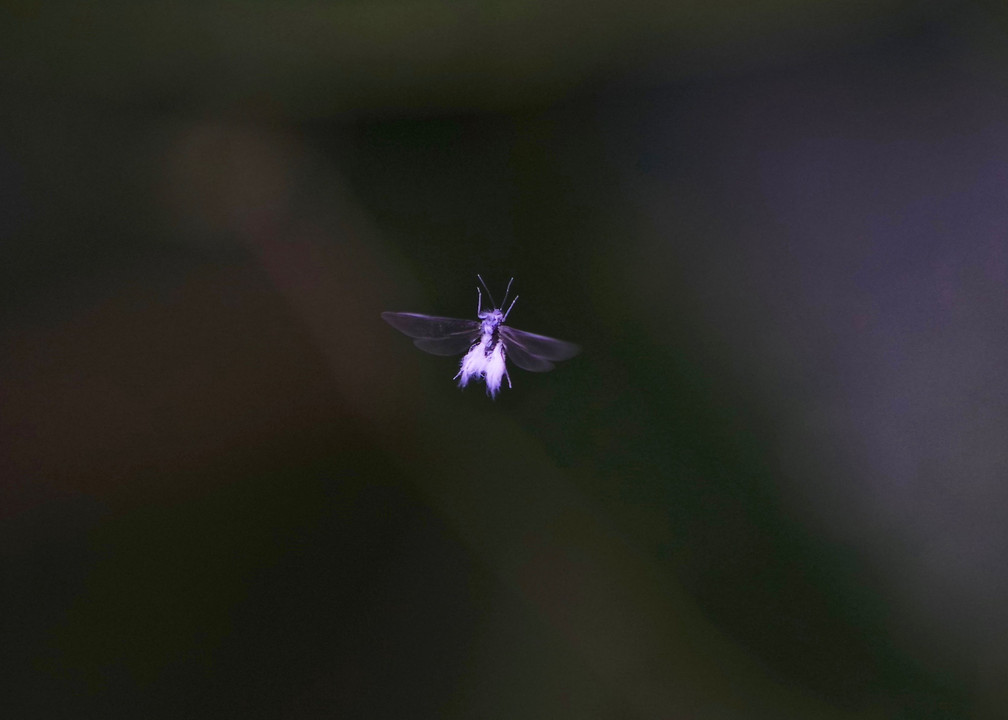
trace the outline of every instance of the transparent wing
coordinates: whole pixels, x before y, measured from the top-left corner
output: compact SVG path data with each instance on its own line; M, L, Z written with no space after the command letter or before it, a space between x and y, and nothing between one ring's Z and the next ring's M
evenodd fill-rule
M524 369L535 371L542 371L549 370L553 366L533 368L524 366L516 355L526 356L540 361L554 362L569 359L580 352L580 347L576 344L548 337L515 329L509 326L502 326L498 329L505 341L505 348L516 364Z
M410 337L415 338L442 338L447 336L467 333L472 334L477 334L481 323L477 320L450 318L403 312L382 312L381 317L391 326Z
M467 351L479 334L480 322L476 320L460 319L401 312L382 312L381 317L394 328L414 339L414 344L420 349L435 355L455 355Z
M555 366L552 362L532 355L523 347L520 344L504 339L505 357L521 369L534 372L543 372L552 370Z
M457 355L466 352L476 340L472 332L465 334L458 334L440 338L418 338L413 341L415 346L424 351L436 355L446 356Z

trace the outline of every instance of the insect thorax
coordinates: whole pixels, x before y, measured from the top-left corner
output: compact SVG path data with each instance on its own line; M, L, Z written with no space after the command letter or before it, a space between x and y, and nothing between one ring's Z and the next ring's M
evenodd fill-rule
M490 334L496 335L498 327L503 321L503 313L498 309L479 314L481 321L481 334L485 335Z

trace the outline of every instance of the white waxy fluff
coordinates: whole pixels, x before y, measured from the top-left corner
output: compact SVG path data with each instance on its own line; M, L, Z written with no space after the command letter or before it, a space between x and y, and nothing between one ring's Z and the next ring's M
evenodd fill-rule
M485 380L488 394L492 397L495 397L500 388L502 380L507 374L503 344L498 342L487 359L485 367ZM508 377L509 387L510 381Z
M463 358L461 362L459 372L456 376L459 381L459 387L466 387L470 379L482 377L487 367L486 347L488 339L484 334L479 343L474 344Z

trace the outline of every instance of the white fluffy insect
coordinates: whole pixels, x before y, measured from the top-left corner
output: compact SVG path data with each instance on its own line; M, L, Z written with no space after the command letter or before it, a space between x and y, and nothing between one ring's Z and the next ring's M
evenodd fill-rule
M394 328L414 339L414 345L431 354L446 356L466 352L456 377L463 388L473 379L484 378L488 395L495 397L504 378L511 385L505 361L509 359L518 367L533 372L544 372L555 368L554 363L574 357L581 349L576 344L516 329L504 324L518 297L514 298L510 306L504 311L513 278L509 281L504 299L500 307L496 307L491 294L481 276L476 276L487 291L493 309L482 311L482 293L477 285L478 301L477 320L459 319L403 312L382 312L382 318Z

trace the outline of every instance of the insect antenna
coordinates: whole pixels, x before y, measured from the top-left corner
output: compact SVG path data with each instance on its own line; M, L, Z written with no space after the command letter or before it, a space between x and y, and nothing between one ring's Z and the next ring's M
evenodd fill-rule
M502 307L507 304L507 298L510 291L510 288L513 282L513 276L509 281L507 286L505 295L502 303ZM518 298L517 294L508 308L503 317L502 322L506 319Z
M481 284L482 283L483 287L487 292L491 303L493 308L496 310L497 306L490 291L488 287L483 279L480 274L476 274Z
M512 283L514 278L512 277L509 281L506 290L504 298L503 298L501 307L507 304L507 298L509 294Z

